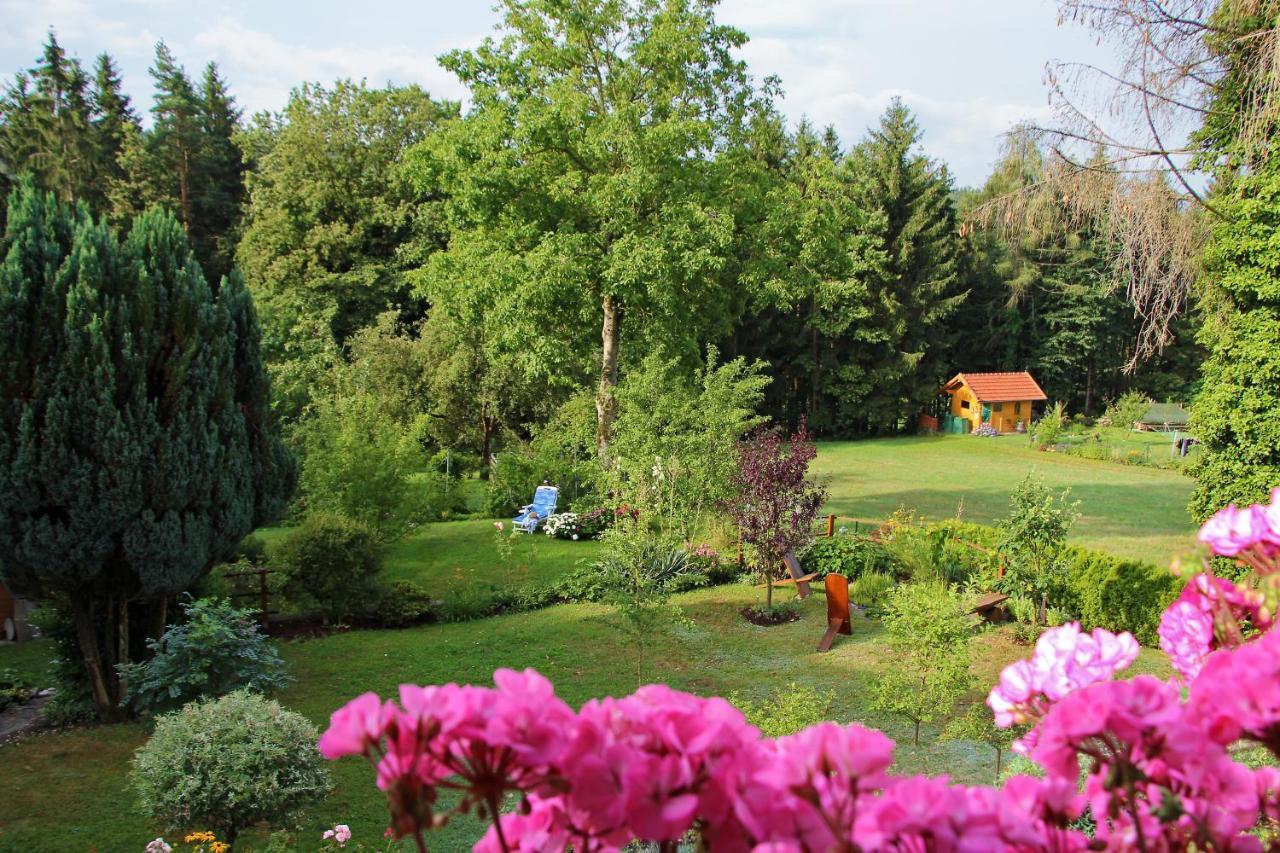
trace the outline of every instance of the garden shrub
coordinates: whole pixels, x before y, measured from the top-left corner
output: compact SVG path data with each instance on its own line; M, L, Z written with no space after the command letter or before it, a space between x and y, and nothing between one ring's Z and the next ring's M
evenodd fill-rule
M48 726L61 727L87 723L97 719L98 715L90 691L88 677L73 620L62 605L54 602L45 602L30 615L30 622L37 627L41 634L52 641L56 652L52 660L52 685L54 692L41 710L41 720Z
M35 694L36 686L20 673L11 668L2 668L0 672L0 712L13 705L20 705L29 700Z
M831 692L819 690L793 682L786 688L778 691L764 700L754 701L735 692L728 697L729 701L741 711L749 723L758 728L765 737L774 738L793 734L827 719L834 696Z
M313 601L328 622L340 622L349 615L360 612L379 595L377 578L382 566L382 551L375 533L362 523L335 513L317 512L311 514L281 542L276 552L275 563L286 576L288 594L296 600Z
M404 627L424 620L434 614L436 605L431 593L419 584L406 580L397 580L381 591L371 615L380 626L391 628Z
M266 565L268 558L268 552L265 540L256 535L251 535L244 538L238 545L232 558L232 562L245 562L251 565L260 567Z
M1151 407L1152 402L1147 395L1139 391L1130 391L1123 394L1107 406L1103 416L1112 426L1126 430L1132 430L1136 422L1141 421Z
M592 564L580 564L557 581L553 587L559 600L570 602L598 602L604 599L608 591L607 581L598 565Z
M708 346L705 360L693 376L677 359L653 352L626 373L617 390L618 412L613 427L613 480L609 484L623 499L665 519L665 523L683 539L691 535L732 496L737 442L766 419L757 414L770 381L764 374L765 364L738 358L720 365L718 350Z
M1063 404L1059 402L1052 407L1047 409L1034 428L1034 441L1039 448L1050 448L1057 444L1064 429L1066 416Z
M431 516L436 501L424 502L422 484L418 484L410 501L410 477L422 456L415 442L380 408L375 397L363 394L322 400L317 406L315 415L299 428L305 454L299 488L299 499L308 514L321 510L358 520L388 539L400 534L411 521Z
M1183 582L1170 572L1142 561L1124 559L1071 546L1066 551L1064 558L1071 599L1069 609L1077 613L1084 627L1088 629L1099 627L1114 631L1130 631L1141 643L1150 645L1157 642L1156 630L1163 610L1174 599L1181 588Z
M709 584L714 585L732 582L738 574L738 568L734 559L718 552L711 546L704 543L687 552L687 560L690 567L706 575Z
M989 574L993 576L998 562L990 529L953 520L924 525L895 523L888 534L882 541L890 561L890 566L896 575L918 582L942 582L952 584L965 584L972 577Z
M880 572L870 572L859 577L849 585L849 597L851 602L864 608L868 615L875 616L883 613L889 596L894 588L895 582L893 576Z
M899 568L897 562L883 544L865 537L840 534L829 537L818 537L800 556L801 566L806 573L817 573L820 577L833 573L841 575L852 581L865 574L872 572L883 572L896 573Z
M283 687L287 680L284 662L269 639L259 632L256 615L238 609L226 600L200 599L183 603L181 621L169 626L160 638L148 640L147 645L153 656L145 662L118 665L117 670L127 685L126 704L131 710L151 714L174 710L193 700L220 696L239 689L264 693Z
M246 691L236 691L220 698L189 704L178 712L158 718L153 736L134 755L131 780L145 814L173 830L199 826L214 829L222 839L232 843L243 830L263 820L275 827L290 823L300 810L320 801L332 788L329 774L316 747L319 731L301 715L282 708L278 703Z

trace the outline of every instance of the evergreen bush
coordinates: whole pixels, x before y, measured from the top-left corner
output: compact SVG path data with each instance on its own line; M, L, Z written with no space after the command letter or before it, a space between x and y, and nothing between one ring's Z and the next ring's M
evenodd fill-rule
M182 604L183 620L169 627L159 639L152 639L146 644L153 656L145 662L119 665L118 670L127 687L126 702L135 712L156 713L174 710L193 700L220 696L239 689L263 693L282 688L286 681L285 664L269 639L259 632L256 615L237 609L225 600L201 599Z
M188 704L181 711L158 718L153 736L134 755L131 781L145 814L174 831L196 826L213 828L222 839L233 843L243 830L264 820L274 828L291 823L301 810L321 800L333 787L326 766L315 746L319 736L316 727L299 714L283 709L278 703L246 691L237 691L220 698Z
M382 551L378 538L370 528L360 522L335 513L317 512L308 515L301 524L286 536L276 551L275 564L286 576L286 591L296 601L314 602L328 622L337 623L352 615L368 611L380 595L377 580L382 567Z
M270 410L270 388L260 352L260 331L252 298L235 271L215 282L205 278L178 220L158 208L136 216L123 243L103 220L92 221L83 207L73 209L24 180L10 196L0 264L0 557L6 586L16 592L59 603L75 621L87 682L100 715L113 716L123 693L114 666L140 658L143 626L159 621L166 598L186 590L215 564L231 557L242 537L279 514L296 483L296 464L281 440Z
M1158 641L1156 633L1162 612L1181 590L1183 583L1175 574L1145 562L1125 559L1076 547L1068 547L1063 556L1069 596L1065 609L1077 613L1085 629L1101 627L1114 632L1129 631L1143 644L1152 645Z
M1266 500L1270 489L1280 484L1280 335L1280 243L1275 238L1280 225L1280 158L1272 156L1257 173L1238 177L1215 206L1221 214L1213 220L1213 233L1205 254L1206 274L1200 302L1207 318L1198 339L1210 350L1202 365L1200 391L1191 409L1191 430L1203 447L1190 471L1198 483L1190 504L1192 515L1202 521L1227 504L1245 505Z

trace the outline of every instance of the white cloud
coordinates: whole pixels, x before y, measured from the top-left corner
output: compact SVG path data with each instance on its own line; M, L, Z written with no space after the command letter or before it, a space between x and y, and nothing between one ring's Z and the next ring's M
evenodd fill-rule
M218 62L241 103L251 111L281 108L291 89L306 81L330 82L338 78L367 79L371 85L419 83L437 97L460 99L464 92L460 82L436 63L435 52L394 45L378 48L335 46L318 48L292 44L228 18L223 19L193 36L191 53L206 56Z
M928 153L949 163L961 184L981 183L999 147L999 135L1020 119L1046 117L1045 94L1039 78L1048 57L1098 58L1084 32L1057 27L1053 0L803 0L724 0L716 12L721 21L741 28L752 38L742 52L756 78L779 74L786 94L781 107L793 121L805 115L818 126L833 124L847 144L858 140L896 94L919 115ZM240 104L249 111L282 109L290 90L305 81L329 82L338 77L368 80L371 85L419 83L438 97L462 99L465 90L437 64L435 56L450 48L477 44L497 18L480 0L366 0L354 5L337 0L311 0L304 15L282 3L237 0L0 0L0 75L31 65L50 25L70 52L89 62L98 51L108 50L122 64L126 87L144 113L150 102L151 83L147 75L155 43L162 35L194 75L210 60L218 62Z

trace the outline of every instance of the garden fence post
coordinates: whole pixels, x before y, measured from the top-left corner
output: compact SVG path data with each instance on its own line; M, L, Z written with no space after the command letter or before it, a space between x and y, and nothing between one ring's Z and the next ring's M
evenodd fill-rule
M830 513L827 517L827 537L833 537L835 532L835 524L836 516Z

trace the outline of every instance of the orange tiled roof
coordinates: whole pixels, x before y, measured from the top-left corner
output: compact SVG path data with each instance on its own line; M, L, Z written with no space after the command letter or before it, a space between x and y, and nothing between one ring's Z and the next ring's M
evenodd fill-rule
M975 373L959 373L943 390L954 390L961 381L967 385L980 402L1039 401L1046 400L1047 396L1027 371L1013 372Z

